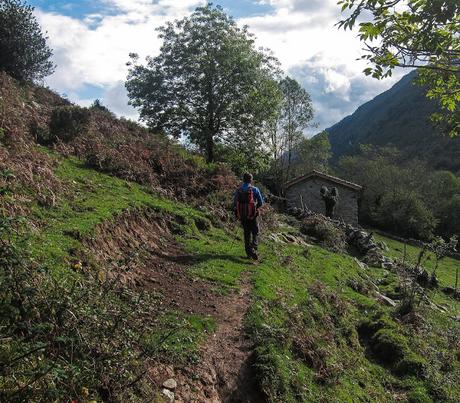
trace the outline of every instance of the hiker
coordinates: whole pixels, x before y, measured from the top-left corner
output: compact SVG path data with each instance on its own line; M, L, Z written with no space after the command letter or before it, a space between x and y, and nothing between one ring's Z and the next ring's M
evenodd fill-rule
M258 259L257 253L259 228L257 218L259 213L258 210L264 203L263 198L259 189L251 184L253 177L250 173L245 173L243 176L243 182L234 193L233 206L236 216L241 222L244 232L245 251L248 258L256 260Z
M323 186L320 191L321 198L322 198L325 203L326 214L326 218L327 217L332 219L334 216L334 211L339 197L338 193L338 189L334 186L330 191L327 187Z

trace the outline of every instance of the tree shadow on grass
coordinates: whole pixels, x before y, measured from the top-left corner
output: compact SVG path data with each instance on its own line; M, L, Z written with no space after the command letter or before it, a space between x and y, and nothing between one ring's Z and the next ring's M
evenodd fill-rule
M221 260L228 261L234 263L241 264L245 264L250 263L250 260L243 256L237 256L226 254L218 254L207 253L203 254L189 254L170 256L172 255L163 255L162 257L170 261L177 263L183 264L194 265L213 260Z

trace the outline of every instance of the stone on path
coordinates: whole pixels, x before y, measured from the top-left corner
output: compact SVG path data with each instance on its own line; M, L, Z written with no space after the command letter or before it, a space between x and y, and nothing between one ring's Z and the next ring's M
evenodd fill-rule
M175 379L171 378L163 382L163 387L167 389L172 390L176 389L177 385L177 383Z
M174 393L168 389L164 388L162 391L162 394L171 402L173 402L175 397Z

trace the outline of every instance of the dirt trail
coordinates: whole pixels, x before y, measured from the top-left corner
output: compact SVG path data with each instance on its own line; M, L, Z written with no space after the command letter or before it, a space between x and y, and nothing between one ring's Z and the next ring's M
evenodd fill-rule
M251 285L250 274L246 272L242 277L239 290L225 296L220 295L208 296L207 305L213 307L213 315L217 324L216 331L208 336L200 350L200 363L183 368L166 366L157 366L151 375L160 386L167 378L174 378L178 384L175 393L175 402L194 402L231 403L235 402L255 403L264 401L258 390L252 368L252 343L245 335L243 320L250 305ZM205 309L196 307L199 312Z
M203 364L215 374L220 401L227 402L256 402L260 400L257 394L255 380L251 370L251 358L252 344L245 334L243 321L250 304L251 286L249 274L245 273L242 280L239 292L235 292L227 298L223 298L218 307L216 318L218 325L216 332L209 338L207 343L202 347Z
M122 214L115 223L108 223L100 226L95 240L87 242L87 246L102 263L114 262L131 255L139 257L130 261L127 272L113 272L123 282L137 288L151 290L161 294L161 304L164 309L177 309L187 313L193 313L212 316L216 322L216 329L214 333L207 336L200 350L200 360L196 365L182 366L174 366L158 363L153 364L148 374L152 382L161 390L164 381L170 378L177 380L177 387L174 391L176 402L233 402L256 403L264 400L258 395L251 364L252 344L245 335L243 321L250 305L252 285L249 270L242 275L238 289L226 295L217 292L215 284L206 280L190 277L188 268L194 263L194 257L185 253L179 243L175 241L169 230L168 221L165 217L157 217L156 212L134 211Z

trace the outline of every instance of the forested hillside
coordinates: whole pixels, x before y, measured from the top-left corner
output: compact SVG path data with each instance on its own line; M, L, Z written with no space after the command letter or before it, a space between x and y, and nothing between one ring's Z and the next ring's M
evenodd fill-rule
M358 152L361 144L379 146L393 146L404 152L408 159L415 156L428 161L433 168L450 170L457 173L460 169L460 138L452 139L442 135L441 131L433 126L429 119L430 115L436 111L436 103L427 99L422 88L412 83L417 72L412 72L405 76L389 90L379 95L372 100L362 105L351 115L326 130L329 136L333 158L337 161L340 157Z

